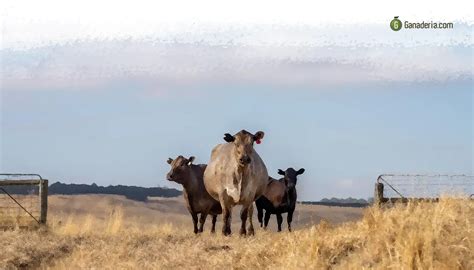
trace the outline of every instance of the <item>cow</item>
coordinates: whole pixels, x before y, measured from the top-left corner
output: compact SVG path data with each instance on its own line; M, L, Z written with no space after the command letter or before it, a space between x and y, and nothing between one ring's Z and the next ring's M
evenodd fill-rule
M288 230L291 232L291 224L296 204L297 196L296 188L297 176L303 174L306 169L302 168L297 171L293 168L289 168L285 171L279 169L278 174L285 176L278 180L269 177L268 185L264 194L259 198L255 202L257 210L260 226L266 228L268 224L271 214L276 214L277 218L278 230L280 233L283 219L282 218L282 213L287 213ZM263 210L265 210L265 217L263 222Z
M242 205L240 216L242 222L240 230L240 235L255 235L252 219L253 211L253 202L264 193L268 180L268 173L264 163L254 148L254 143L259 144L264 136L264 132L260 131L252 134L245 130L242 130L234 135L227 133L224 136L225 143L217 145L212 151L210 160L204 174L204 181L206 189L212 197L220 202L223 212L223 223L222 233L226 236L231 234L231 218L232 208L236 205ZM247 233L246 224L247 218L249 218L249 226Z
M186 202L186 206L192 217L194 228L194 234L202 233L205 221L208 214L212 215L212 226L211 233L215 233L215 226L217 215L222 213L222 209L220 203L212 198L205 189L203 181L203 175L206 168L205 164L193 165L192 163L196 157L192 156L187 159L180 155L174 159L168 158L167 163L171 165L171 169L167 175L167 180L175 182L183 186L183 195ZM198 219L198 214L200 214L199 223L199 229L197 225Z

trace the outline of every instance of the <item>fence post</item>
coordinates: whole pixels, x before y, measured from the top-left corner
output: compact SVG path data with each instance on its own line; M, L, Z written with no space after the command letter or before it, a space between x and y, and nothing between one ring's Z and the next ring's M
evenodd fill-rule
M381 183L377 183L375 184L374 199L374 203L376 206L380 206L383 202L383 193L384 185Z
M40 203L40 220L39 220L41 224L46 224L47 219L48 201L48 180L42 180L40 183L39 189Z

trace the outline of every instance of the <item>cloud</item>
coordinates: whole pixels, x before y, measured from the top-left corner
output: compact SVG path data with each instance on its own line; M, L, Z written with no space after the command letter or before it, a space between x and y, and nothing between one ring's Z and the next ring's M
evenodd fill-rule
M384 25L367 24L365 25L339 26L335 25L322 27L306 26L262 25L253 28L243 27L233 29L201 28L186 32L176 31L162 36L159 32L153 37L138 39L88 39L24 49L5 49L1 50L4 88L9 90L40 88L88 89L126 80L136 82L144 88L156 91L183 87L234 84L245 84L317 88L392 81L398 82L472 80L472 42L469 34L473 27L462 23L454 30L413 31L408 30L401 34L392 32Z
M469 12L470 0L452 0L448 6L444 2L399 0L389 8L382 1L364 0L350 2L341 0L320 2L308 0L301 0L294 2L279 0L262 0L257 2L249 0L231 1L202 0L197 2L182 0L169 1L123 0L85 0L72 3L59 0L27 1L18 0L5 4L0 15L4 24L2 34L5 40L1 43L4 48L12 48L20 46L42 46L52 43L68 42L75 39L104 38L129 38L140 39L152 36L158 38L175 37L183 33L188 38L209 39L216 35L223 40L234 33L245 32L243 39L249 37L250 42L261 39L270 41L281 38L287 43L290 37L301 34L294 26L298 24L314 28L335 25L333 34L342 40L346 34L338 25L350 25L355 26L354 32L370 38L365 41L381 40L379 35L367 30L363 24L380 24L387 31L389 22L394 16L399 15L401 20L420 21L445 21L473 23L472 12ZM388 33L393 37L388 40L401 37L403 33ZM308 34L313 37L321 36L319 31ZM426 32L418 32L417 36L425 36ZM281 30L276 34L274 27ZM251 36L255 32L259 37ZM328 36L332 33L321 33ZM286 31L281 35L273 35ZM308 33L303 33L306 39Z

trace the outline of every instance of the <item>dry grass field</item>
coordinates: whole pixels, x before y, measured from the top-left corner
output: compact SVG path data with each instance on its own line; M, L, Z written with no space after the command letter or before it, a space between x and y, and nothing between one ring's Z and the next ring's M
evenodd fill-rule
M376 208L360 209L298 205L298 214L294 217L295 232L276 233L272 227L268 232L259 228L254 237L238 237L238 219L234 215L233 236L224 238L220 233L211 236L208 223L204 234L195 236L191 231L191 223L180 199L156 199L146 203L130 201L118 196L87 195L83 196L50 196L49 229L27 231L18 229L0 232L0 269L33 268L74 269L248 269L465 269L474 269L474 202L470 200L442 199L439 203L411 203L382 210ZM270 222L275 223L275 217Z
M186 230L192 231L192 221L187 209L185 207L184 200L181 196L176 198L150 198L148 202L140 202L126 199L122 196L110 195L92 195L58 196L54 195L49 198L50 205L49 210L50 222L63 222L72 216L76 219L83 219L89 216L103 220L108 219L111 211L114 209L120 209L123 213L125 226L131 225L147 227L151 225L168 224L173 224L173 226L179 226ZM323 219L333 224L360 219L363 213L363 209L359 208L353 208L331 207L312 205L298 205L294 215L293 226L294 229L302 228L317 224ZM240 207L237 207L233 212L233 229L240 224L240 219L239 215ZM269 225L271 230L276 230L276 217L273 215ZM210 224L211 218L208 217L206 229L210 229ZM220 216L217 223L218 229L222 225ZM254 223L257 224L256 209L254 212ZM286 230L286 218L283 226Z

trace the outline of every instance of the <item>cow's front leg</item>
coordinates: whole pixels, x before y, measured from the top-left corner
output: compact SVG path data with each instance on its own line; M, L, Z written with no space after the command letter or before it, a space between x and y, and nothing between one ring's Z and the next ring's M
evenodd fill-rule
M207 214L208 213L201 213L199 223L200 221L199 229L199 233L202 233L203 231L204 225L206 220Z
M240 214L242 224L241 222L240 236L241 235L246 235L247 231L246 230L246 223L248 215L248 212L249 206L244 206L243 204Z
M215 233L215 228L217 217L217 215L212 215L212 224L211 233Z
M227 236L231 234L231 209L232 208L228 207L229 208L223 207L223 223L222 232L224 236Z
M232 210L231 206L226 199L226 194L222 194L219 196L219 200L221 205L222 210L223 220L222 235L227 236L231 234L231 216Z
M254 235L255 233L253 225L253 203L251 203L248 209L249 226L248 229L248 235Z
M292 228L291 230L291 225L293 217L293 215L294 211L292 210L290 210L287 215L287 219L288 229L291 233Z
M193 220L194 232L196 235L198 232L198 226L197 228L198 217L197 213L193 212L191 214Z
M278 213L276 214L277 216L278 232L281 232L281 227L283 220L281 213Z

